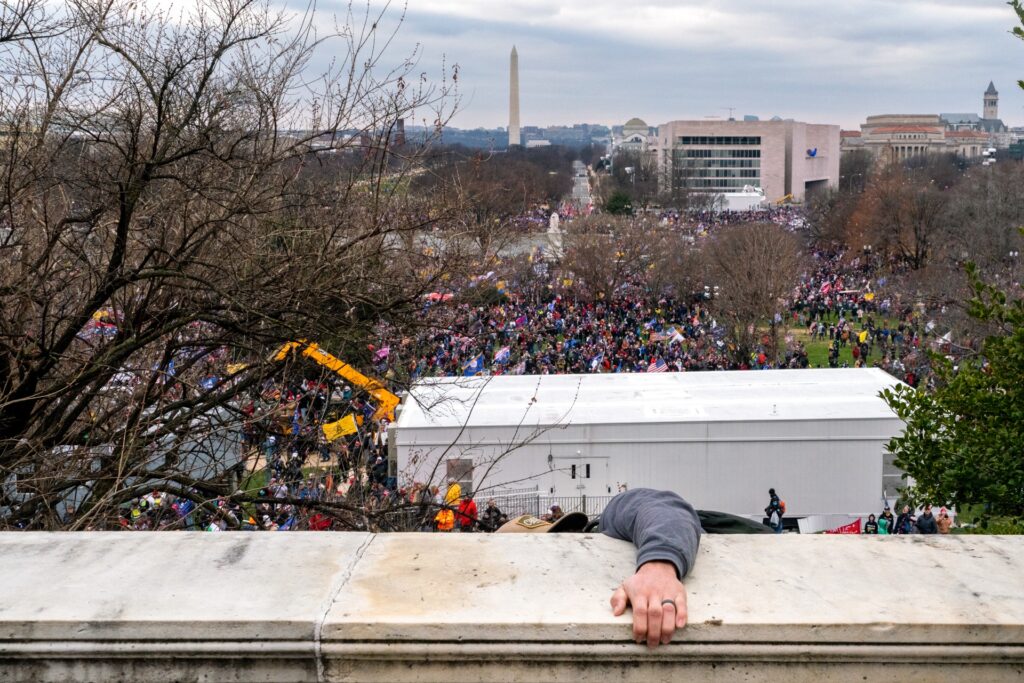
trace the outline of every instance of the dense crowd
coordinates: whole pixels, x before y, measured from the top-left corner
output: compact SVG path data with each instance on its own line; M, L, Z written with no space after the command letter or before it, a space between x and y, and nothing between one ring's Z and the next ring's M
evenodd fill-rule
M484 305L452 302L426 305L422 317L422 331L413 336L385 330L374 369L382 377L407 381L426 376L728 370L811 367L804 338L790 333L780 354L774 358L767 335L748 356L738 357L725 329L713 315L714 293L711 287L684 300L653 295L639 282L631 282L610 300L578 297L572 290L560 286L560 273L553 271L542 290L507 284L500 301ZM775 322L806 333L807 343L827 342L828 356L814 365L822 367L881 367L914 386L927 374L927 357L920 352L926 336L926 323L920 313L885 294L885 277L875 279L875 269L867 257L850 258L841 251L813 251L806 253L806 269L795 285L786 310L778 312Z
M935 342L920 312L903 305L888 290L883 271L870 255L818 250L805 253L805 267L776 321L787 334L779 354L773 354L768 336L741 358L714 314L714 290L710 286L683 299L650 293L641 277L628 282L607 300L582 297L565 283L564 273L539 261L520 277L490 273L464 285L468 287L502 284L501 296L489 303L465 303L472 297L438 295L425 300L414 332L384 327L372 350L373 374L397 388L420 377L519 374L650 372L863 366L880 366L913 386L928 376L923 345ZM328 529L334 524L325 507L342 505L372 511L407 510L402 527L425 530L494 529L503 515L492 503L478 514L475 501L454 490L416 484L407 490L399 489L387 469L387 422L376 415L376 406L357 389L330 377L318 380L268 380L241 408L248 417L244 437L246 477L240 469L239 485L248 490L258 485L257 502L244 508L229 495L198 507L185 498L155 491L122 507L121 525L127 528L246 529ZM798 231L805 223L799 209L781 207L756 211L716 214L661 213L658 220L700 234L731 223L770 221ZM359 426L340 437L328 439L322 425L342 414L353 415ZM205 381L214 385L230 373L224 353L208 355ZM807 346L828 347L827 357L812 363Z
M657 217L662 225L673 226L692 234L702 234L724 226L753 223L773 223L794 231L805 228L807 224L803 209L789 205L782 205L741 211L714 211L682 212L673 209L660 212Z

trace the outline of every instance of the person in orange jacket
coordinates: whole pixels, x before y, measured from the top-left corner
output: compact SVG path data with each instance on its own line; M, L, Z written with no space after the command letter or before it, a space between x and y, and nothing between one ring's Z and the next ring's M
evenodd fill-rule
M435 517L436 531L449 532L453 530L455 525L455 514L453 509L458 504L461 497L461 486L457 483L452 481L449 486L444 498L444 508L439 511Z

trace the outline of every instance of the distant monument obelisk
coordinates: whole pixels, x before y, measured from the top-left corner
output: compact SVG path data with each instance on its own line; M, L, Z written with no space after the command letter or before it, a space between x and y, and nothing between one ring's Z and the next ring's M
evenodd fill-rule
M510 88L509 121L508 131L509 135L509 147L520 145L520 123L519 100L518 55L515 46L512 47L510 58Z

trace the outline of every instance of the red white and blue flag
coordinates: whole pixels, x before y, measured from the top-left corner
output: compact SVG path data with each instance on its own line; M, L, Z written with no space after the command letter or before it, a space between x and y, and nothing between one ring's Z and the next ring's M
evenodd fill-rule
M658 358L649 365L647 369L647 373L660 372L665 372L669 369L666 363L662 358Z

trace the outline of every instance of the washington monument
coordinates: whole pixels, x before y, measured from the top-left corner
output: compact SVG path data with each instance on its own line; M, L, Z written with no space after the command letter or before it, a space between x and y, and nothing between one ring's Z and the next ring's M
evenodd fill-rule
M518 56L515 46L512 47L510 58L510 91L509 114L509 123L508 127L509 139L508 145L511 147L520 144L520 124L519 101Z

